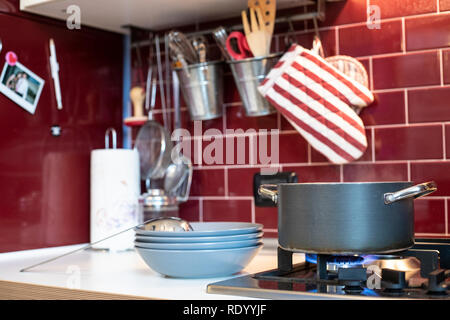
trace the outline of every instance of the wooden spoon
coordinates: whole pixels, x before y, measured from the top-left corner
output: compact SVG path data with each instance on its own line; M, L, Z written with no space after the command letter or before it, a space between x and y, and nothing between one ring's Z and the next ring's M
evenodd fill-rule
M130 91L130 97L131 101L132 101L134 114L132 115L135 117L140 117L144 116L143 110L144 110L143 106L144 104L145 96L145 92L143 88L141 87L133 87Z
M270 51L270 46L274 28L276 13L276 0L248 0L248 7L255 9L259 8L261 10L266 31L269 33L268 39L268 46Z
M258 9L250 8L250 17L251 29L248 21L246 11L242 11L242 19L244 31L250 49L255 57L266 56L269 54L270 48L268 45L268 39L271 35L266 31L261 11L262 10ZM258 16L258 21L256 18L256 13Z

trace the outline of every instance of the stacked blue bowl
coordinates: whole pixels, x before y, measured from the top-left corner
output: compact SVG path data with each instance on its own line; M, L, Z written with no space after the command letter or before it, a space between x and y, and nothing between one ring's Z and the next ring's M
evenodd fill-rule
M240 222L191 222L193 231L178 231L172 232L147 230L140 228L136 228L135 248L146 264L153 270L165 276L180 278L208 278L230 276L243 270L262 248L263 225L259 224Z

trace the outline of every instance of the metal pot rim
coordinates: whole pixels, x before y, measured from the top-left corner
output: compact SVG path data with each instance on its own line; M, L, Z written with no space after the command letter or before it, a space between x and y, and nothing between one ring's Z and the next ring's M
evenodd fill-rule
M313 183L309 182L305 183L279 183L278 185L284 186L287 185L293 186L302 185L369 185L374 184L372 185L379 184L386 184L384 185L391 184L403 184L414 183L411 181L395 181L389 182L385 181L382 181L378 182L317 182Z

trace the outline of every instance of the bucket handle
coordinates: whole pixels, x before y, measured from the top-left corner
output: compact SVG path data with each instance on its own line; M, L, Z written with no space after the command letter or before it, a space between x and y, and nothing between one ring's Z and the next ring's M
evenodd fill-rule
M279 202L278 201L278 185L274 184L264 184L260 186L258 190L258 194L265 198L272 200L275 203Z
M117 134L115 129L113 128L108 128L105 133L105 149L109 149L109 134L111 131L112 135L112 139L113 143L112 144L112 148L115 149L117 148Z
M385 204L390 204L397 201L409 198L416 198L420 197L425 196L437 190L437 186L434 181L430 181L400 190L396 192L390 193L384 193L384 200Z

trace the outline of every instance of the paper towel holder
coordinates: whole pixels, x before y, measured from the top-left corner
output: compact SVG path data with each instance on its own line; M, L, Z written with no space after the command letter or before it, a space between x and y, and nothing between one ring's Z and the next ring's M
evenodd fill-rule
M115 129L111 127L107 129L105 133L105 149L109 149L109 134L112 133L112 148L115 149L117 148L117 134Z

